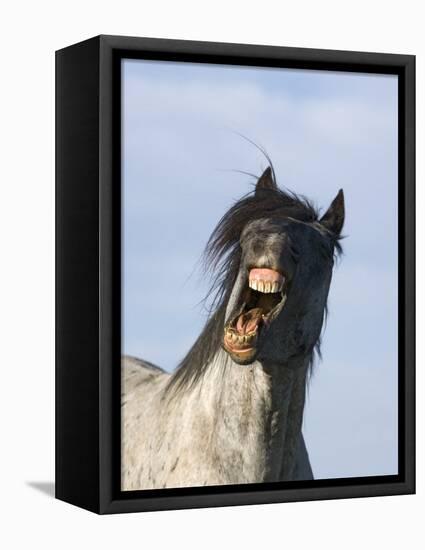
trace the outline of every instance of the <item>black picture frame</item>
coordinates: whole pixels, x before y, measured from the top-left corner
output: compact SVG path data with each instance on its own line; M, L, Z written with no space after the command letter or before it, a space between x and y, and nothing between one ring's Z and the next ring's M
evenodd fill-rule
M339 51L110 36L99 36L56 52L56 498L101 514L186 508L390 495L415 493L415 481L415 56ZM120 156L121 147L120 114L120 62L122 58L189 61L226 64L394 74L398 76L399 106L398 181L399 221L399 475L247 485L120 492L119 480L120 452L120 322L121 247Z

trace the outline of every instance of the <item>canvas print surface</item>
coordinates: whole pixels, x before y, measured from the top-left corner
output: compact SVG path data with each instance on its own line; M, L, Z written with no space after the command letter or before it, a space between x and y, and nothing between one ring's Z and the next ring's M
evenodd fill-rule
M397 205L397 77L386 75L138 60L122 60L122 244L121 487L124 491L389 475L398 473L397 296L398 274Z

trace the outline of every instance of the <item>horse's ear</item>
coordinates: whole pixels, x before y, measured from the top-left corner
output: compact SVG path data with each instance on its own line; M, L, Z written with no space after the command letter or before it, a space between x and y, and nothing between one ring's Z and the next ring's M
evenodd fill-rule
M344 223L345 213L344 198L344 194L341 188L338 193L332 202L330 206L326 212L320 220L320 222L322 225L333 233L338 236L341 232Z
M264 190L278 190L274 179L273 174L271 167L268 167L263 173L258 180L256 185L255 192L256 196L260 195Z

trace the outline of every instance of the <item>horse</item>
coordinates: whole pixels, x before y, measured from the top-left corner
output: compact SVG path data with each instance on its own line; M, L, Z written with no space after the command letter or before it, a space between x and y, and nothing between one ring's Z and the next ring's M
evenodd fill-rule
M306 197L277 186L274 168L270 164L256 182L254 189L232 205L219 222L208 240L205 252L205 266L214 276L212 308L204 329L174 372L168 373L152 363L133 357L122 356L121 375L122 400L121 431L121 486L124 491L165 488L194 487L313 479L313 473L302 432L302 424L306 390L316 356L320 358L320 346L322 327L327 310L327 300L335 260L341 252L340 240L345 214L343 189L339 191L323 216Z

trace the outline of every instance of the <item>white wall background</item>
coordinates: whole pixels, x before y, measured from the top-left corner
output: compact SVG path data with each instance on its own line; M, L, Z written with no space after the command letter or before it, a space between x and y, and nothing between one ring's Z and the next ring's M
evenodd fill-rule
M2 157L1 165L0 233L2 257L0 274L1 370L0 428L2 437L1 464L1 514L0 545L4 548L125 548L130 547L237 548L297 547L302 548L348 548L423 547L424 461L423 338L418 342L418 496L364 499L220 509L99 517L54 500L47 495L54 475L54 236L53 190L54 174L54 50L100 33L172 38L417 54L418 79L418 173L418 210L424 209L424 144L425 51L421 2L320 1L276 2L265 0L253 3L243 0L206 2L161 0L154 2L46 1L25 1L3 6L0 27L2 79L0 109ZM418 281L424 280L423 234L425 218L418 216ZM418 335L424 332L423 308L418 309ZM423 306L424 290L418 287L418 303Z

